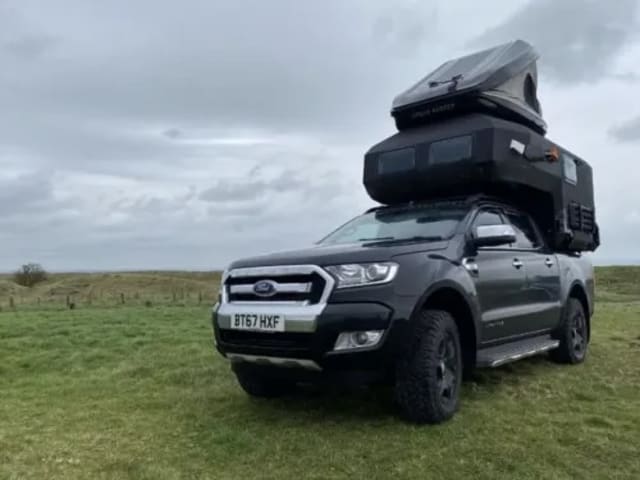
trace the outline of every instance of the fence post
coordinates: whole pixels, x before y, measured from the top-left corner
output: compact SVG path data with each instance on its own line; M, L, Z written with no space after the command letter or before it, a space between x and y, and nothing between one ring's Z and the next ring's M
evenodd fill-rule
M120 293L120 298L121 304L125 304L125 295L124 293Z
M198 303L201 304L202 302L202 292L199 292L198 297Z
M15 297L11 296L9 298L9 308L14 309L15 307L15 303L14 298Z
M66 305L68 308L71 303L71 300L70 295L67 295L66 298Z

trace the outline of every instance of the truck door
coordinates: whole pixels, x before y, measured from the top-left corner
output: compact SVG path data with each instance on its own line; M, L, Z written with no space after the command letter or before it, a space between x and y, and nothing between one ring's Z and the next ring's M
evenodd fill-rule
M547 249L537 227L528 215L514 210L505 210L505 214L509 223L513 226L516 233L516 243L513 249L518 251L523 262L526 275L526 291L524 307L527 311L523 328L525 333L552 329L559 324L561 313L561 286L558 263L555 255Z
M519 334L522 328L522 306L525 301L526 276L524 266L524 262L520 259L519 252L513 250L510 245L495 247L478 247L473 256L464 259L465 266L469 272L474 281L482 314L481 337L481 342L484 343ZM499 209L486 207L478 211L470 227L474 231L476 227L486 225L499 225L507 223Z

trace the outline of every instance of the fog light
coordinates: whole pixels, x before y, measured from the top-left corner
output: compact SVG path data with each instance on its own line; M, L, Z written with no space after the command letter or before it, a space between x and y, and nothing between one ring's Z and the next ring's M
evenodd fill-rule
M354 349L365 348L374 346L379 343L380 339L382 338L383 330L375 330L373 331L367 331L345 332L340 333L335 343L334 351Z

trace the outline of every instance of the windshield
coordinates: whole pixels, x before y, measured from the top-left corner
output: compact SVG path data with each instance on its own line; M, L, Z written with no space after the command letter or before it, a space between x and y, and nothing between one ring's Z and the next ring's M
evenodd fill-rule
M420 240L439 240L449 238L454 232L459 223L469 210L458 206L428 205L430 206L413 206L401 208L386 208L361 215L342 226L318 243L325 245L364 242L371 241Z

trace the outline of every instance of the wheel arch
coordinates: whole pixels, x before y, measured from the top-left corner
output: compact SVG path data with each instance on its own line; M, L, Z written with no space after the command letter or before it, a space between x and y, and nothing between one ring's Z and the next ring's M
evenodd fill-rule
M581 304L585 313L587 324L588 336L590 339L591 331L591 320L592 312L590 311L588 298L585 287L578 281L574 281L569 289L566 301L568 302L569 298L574 298L578 300Z
M463 355L463 365L466 372L470 372L475 367L477 350L479 342L478 317L477 306L468 293L460 286L454 282L446 281L431 286L421 298L414 310L412 318L416 317L416 313L425 309L445 310L452 315L458 328Z

